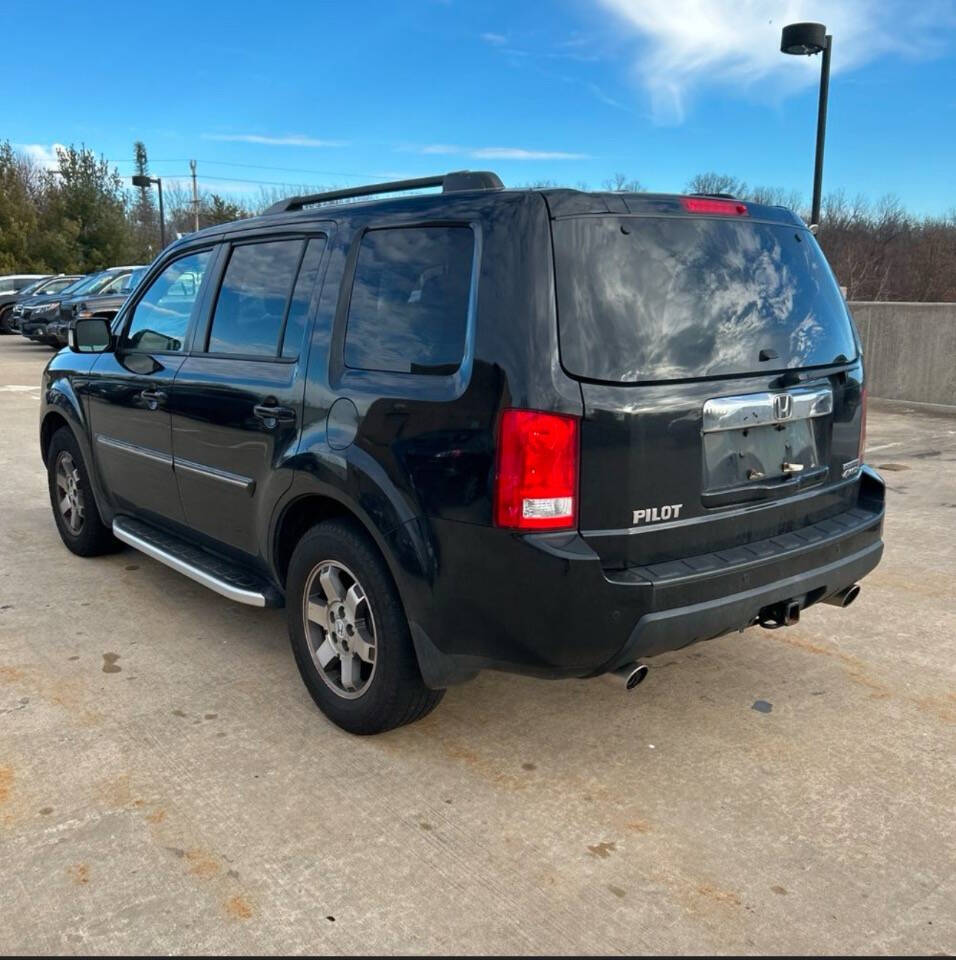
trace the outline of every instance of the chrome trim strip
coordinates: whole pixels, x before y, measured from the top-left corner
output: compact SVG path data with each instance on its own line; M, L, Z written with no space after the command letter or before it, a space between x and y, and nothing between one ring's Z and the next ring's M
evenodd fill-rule
M703 408L703 433L731 430L782 423L828 415L833 412L833 393L829 386L815 388L809 387L797 388L779 393L757 393L745 395L714 398L707 401ZM780 396L790 396L789 415L778 415L778 409L787 405L774 402Z
M234 601L257 607L266 607L266 597L261 592L235 587L194 566L188 562L144 540L123 528L119 518L115 518L112 525L112 532L118 539L213 591Z
M96 434L97 443L116 450L146 458L172 468L173 464L172 456L152 449L143 447L100 434Z
M190 473L217 480L237 487L251 494L255 487L255 480L223 470L205 466L195 462L175 457L174 462L174 470L183 470Z

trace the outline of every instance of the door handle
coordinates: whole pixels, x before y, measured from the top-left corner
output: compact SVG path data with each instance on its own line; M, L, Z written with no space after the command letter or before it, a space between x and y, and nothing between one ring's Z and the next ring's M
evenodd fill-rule
M140 396L146 403L150 410L154 410L167 401L167 395L164 391L147 389L140 392Z
M295 411L291 408L273 404L256 404L253 408L254 415L261 420L268 422L287 422L294 421L296 416Z

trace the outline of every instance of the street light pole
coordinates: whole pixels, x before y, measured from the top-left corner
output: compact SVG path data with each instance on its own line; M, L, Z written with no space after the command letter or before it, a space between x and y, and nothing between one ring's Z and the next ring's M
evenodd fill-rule
M165 232L165 225L163 199L162 182L161 177L154 180L158 187L159 214L161 241L161 249L164 249L166 245ZM818 164L822 163L822 159L818 152ZM818 145L818 151L820 150Z
M822 52L821 75L819 99L811 219L811 227L819 224L821 200L823 164L832 40L832 36L827 33L825 25L818 23L806 22L790 24L784 27L781 36L781 51L786 54L811 56Z
M823 164L826 127L832 36L827 34L822 52L821 75L819 96L813 192L811 219L811 224L819 224L821 200Z
M132 185L138 187L148 187L153 184L156 184L158 188L159 212L161 243L161 249L164 249L166 245L165 234L165 226L162 187L162 182L161 178L152 178L146 175L134 175L131 179Z

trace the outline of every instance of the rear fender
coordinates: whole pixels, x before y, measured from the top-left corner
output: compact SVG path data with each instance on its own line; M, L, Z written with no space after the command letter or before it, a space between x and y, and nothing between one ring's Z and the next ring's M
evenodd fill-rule
M409 623L419 665L425 684L436 690L470 679L478 669L464 659L445 655L430 639L420 624L426 620L436 576L438 554L433 534L426 519L412 511L398 488L391 482L379 463L355 446L345 451L309 451L295 458L295 478L274 512L269 556L276 558L277 534L286 511L297 501L309 496L319 496L336 502L361 525L376 544L396 584ZM273 559L273 574L279 583L279 572Z

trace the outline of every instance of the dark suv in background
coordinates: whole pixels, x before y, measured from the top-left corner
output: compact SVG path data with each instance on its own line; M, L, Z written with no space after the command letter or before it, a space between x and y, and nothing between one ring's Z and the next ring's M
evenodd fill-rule
M881 557L884 486L862 463L866 403L859 341L837 284L810 230L788 210L717 197L504 189L495 174L463 173L285 200L259 217L191 234L164 250L111 325L97 318L75 320L70 345L44 371L40 439L55 520L66 546L87 557L125 542L229 598L257 606L285 605L294 655L311 696L333 721L354 733L376 732L416 719L437 705L444 688L490 668L548 677L587 677L612 672L631 688L647 673L640 659L754 625L787 626L820 600L845 607ZM375 193L436 186L443 192L346 203Z
M9 289L0 292L0 334L9 334L17 331L14 314L15 308L18 304L33 296L58 292L73 282L77 277L59 275L55 276L47 276L35 279L15 290ZM4 286L0 281L0 287Z
M112 321L125 300L145 273L146 267L132 267L114 268L107 272L113 274L113 279L94 292L61 299L58 316L47 324L47 335L51 343L54 339L59 346L67 345L67 335L73 320L78 318L101 317Z
M79 290L94 278L84 275L60 278L69 281L66 286L56 285L52 288L42 289L29 296L20 298L13 309L11 321L14 328L27 338L39 342L44 342L46 325L58 312L61 295L68 295Z
M49 331L50 326L59 323L61 305L77 296L95 296L132 273L135 267L118 267L103 270L88 276L80 277L71 285L54 294L43 294L29 298L21 303L15 308L21 334L31 340L59 348L60 344L57 336Z

